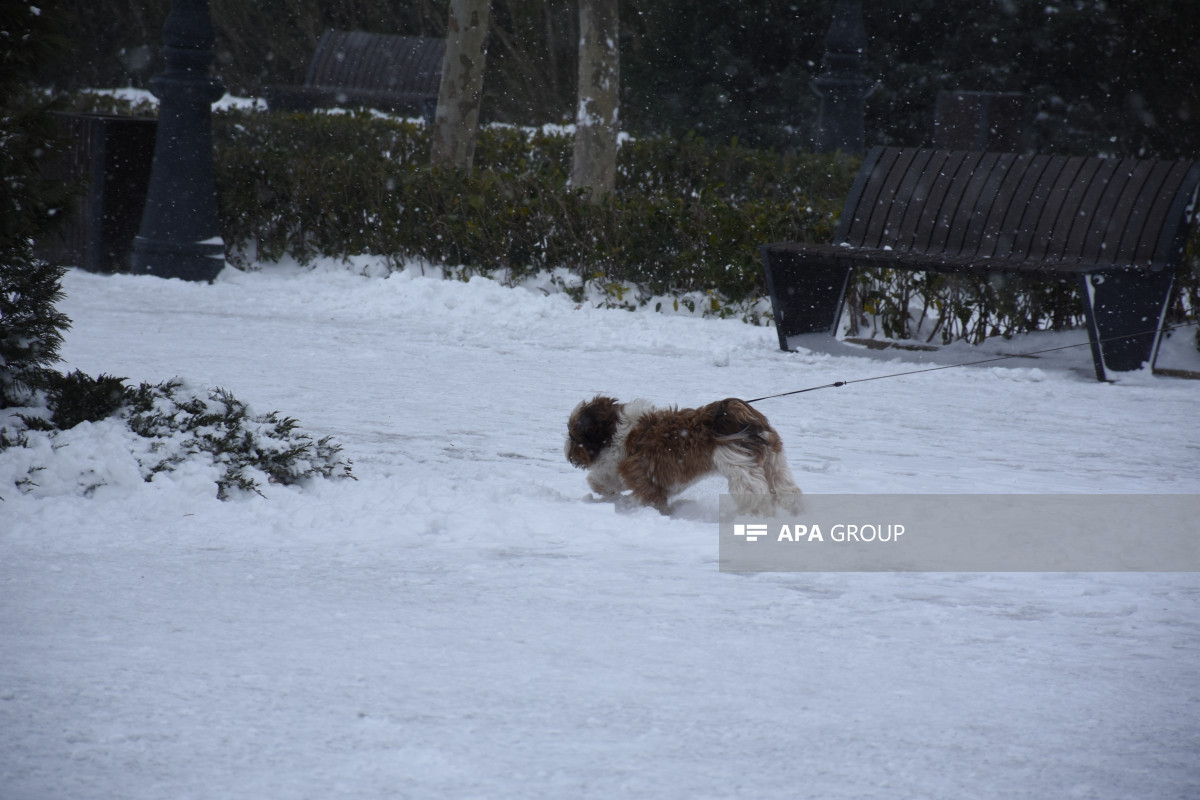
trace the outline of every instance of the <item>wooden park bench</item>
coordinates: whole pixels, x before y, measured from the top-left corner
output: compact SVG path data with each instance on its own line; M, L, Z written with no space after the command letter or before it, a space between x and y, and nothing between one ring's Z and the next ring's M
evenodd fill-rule
M860 266L965 274L1013 273L1079 281L1097 379L1106 381L1106 373L1136 370L1155 361L1164 315L1196 207L1200 162L1115 158L1096 158L877 147L868 154L844 206L833 244L777 243L762 247L766 276L781 348L788 351L790 337L823 331L836 335L851 269Z
M365 106L392 113L423 115L429 122L435 113L440 84L444 46L444 39L342 31L327 31L320 39L303 86L285 86L267 87L266 96L269 108L293 111L310 111L316 108Z

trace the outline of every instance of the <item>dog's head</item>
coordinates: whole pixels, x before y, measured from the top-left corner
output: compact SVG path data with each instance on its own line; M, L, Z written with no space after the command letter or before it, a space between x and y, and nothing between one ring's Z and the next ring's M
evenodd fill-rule
M586 469L591 466L602 450L610 444L615 434L620 417L621 405L614 398L598 395L591 400L580 403L571 414L568 423L568 433L565 448L566 457L570 463L577 467Z

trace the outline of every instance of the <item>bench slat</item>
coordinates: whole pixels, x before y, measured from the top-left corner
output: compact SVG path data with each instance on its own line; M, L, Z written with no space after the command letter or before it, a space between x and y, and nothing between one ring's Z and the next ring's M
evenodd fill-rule
M1007 218L1019 204L1022 208L1027 200L1020 197L1025 178L1034 166L1031 162L1032 156L1005 153L1000 156L996 166L983 185L979 200L981 206L971 217L958 223L964 227L965 233L958 253L990 258L1006 257L1009 244L1001 248Z
M1045 157L1047 162L1039 177L1024 213L1010 235L1011 241L1009 256L1028 261L1034 248L1045 247L1044 237L1048 237L1061 209L1061 202L1070 189L1077 167L1071 165L1070 159ZM1059 190L1064 181L1066 185Z
M935 233L934 227L938 216L945 202L947 194L965 158L969 154L965 151L938 151L938 160L935 166L931 164L928 187L922 187L926 192L927 200L914 210L915 214L905 224L911 227L911 233L907 241L900 243L909 249L923 251L928 249Z
M1187 171L1180 163L1157 162L1148 181L1149 192L1143 191L1139 196L1119 248L1123 261L1140 266L1155 266L1155 252L1163 224L1166 220L1165 215L1173 197L1179 190Z
M963 182L963 192L957 205L950 208L946 221L949 228L945 246L942 252L949 254L961 254L966 246L970 223L981 212L980 204L990 202L994 196L994 188L1008 171L1013 156L1009 154L986 153L975 170L970 173Z
M881 246L881 235L886 215L894 199L896 188L916 152L912 149L898 149L887 152L890 157L879 159L874 165L865 189L852 216L845 239L874 247Z
M1113 181L1113 187L1102 206L1104 227L1099 229L1094 225L1094 240L1085 244L1084 259L1090 258L1099 264L1110 265L1117 263L1120 256L1119 249L1121 239L1125 232L1136 198L1152 171L1152 162L1127 159L1122 162Z
M1061 260L1066 258L1071 235L1080 221L1087 218L1086 206L1090 197L1094 195L1093 188L1107 160L1091 158L1072 157L1073 168L1070 181L1060 179L1055 189L1060 195L1056 202L1060 208L1052 221L1047 216L1042 222L1053 222L1048 231L1044 226L1039 226L1040 243L1036 241L1029 256L1049 260Z
M910 250L915 248L917 240L922 229L921 225L925 210L932 208L940 208L940 198L945 192L947 186L946 171L955 162L950 151L933 151L923 170L919 174L912 192L912 201L907 205L899 222L901 234L897 239L897 245L903 249Z
M1081 231L1082 235L1073 238L1074 247L1068 249L1065 257L1096 264L1103 263L1101 257L1105 249L1104 238L1106 232L1111 228L1121 195L1130 177L1132 165L1128 160L1122 159L1114 162L1111 172L1101 186L1093 204L1087 210L1089 214Z
M1134 257L1141 234L1145 224L1147 208L1149 204L1147 194L1158 192L1167 165L1162 162L1152 162L1144 167L1141 162L1135 170L1135 176L1127 185L1117 209L1117 217L1123 220L1123 224L1111 227L1106 238L1106 243L1110 243L1105 252L1106 263L1126 265L1134 264ZM1136 181L1140 177L1140 185Z
M863 200L863 195L873 183L872 179L880 168L878 163L886 152L883 148L874 148L867 155L853 183L840 217L834 239L835 242L845 241L857 219L857 215L854 210L866 205Z
M1062 252L1050 254L1060 260L1082 260L1085 244L1091 231L1091 225L1098 218L1100 205L1107 191L1107 187L1116 173L1119 163L1117 159L1093 159L1088 162L1095 165L1095 171L1088 181L1075 207L1073 216L1066 234L1066 240Z
M897 247L909 237L904 225L907 210L924 201L924 196L919 200L915 197L934 152L929 150L915 150L901 173L897 169L894 193L882 215L877 233L877 246Z
M1024 169L1009 175L1008 181L1016 184L999 228L992 232L991 255L996 258L1019 258L1019 242L1022 229L1036 220L1044 200L1043 180L1052 181L1062 167L1048 156L1037 155L1027 159Z
M978 168L985 155L982 151L955 151L947 161L946 169L940 177L937 189L930 197L937 199L936 206L932 202L922 213L912 249L919 252L946 252L951 231L951 220L959 207L967 184L965 177Z
M1072 157L1064 159L1056 159L1061 165L1054 182L1046 188L1046 197L1037 219L1028 229L1028 235L1019 235L1016 251L1024 260L1048 260L1050 251L1057 246L1053 233L1064 226L1064 222L1073 217L1073 188L1078 185L1081 173L1088 160L1080 157Z

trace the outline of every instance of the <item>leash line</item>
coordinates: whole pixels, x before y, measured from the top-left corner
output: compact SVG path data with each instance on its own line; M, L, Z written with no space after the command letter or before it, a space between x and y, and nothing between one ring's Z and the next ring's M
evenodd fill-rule
M769 395L745 401L750 404L760 401L815 391L828 388L836 388L854 384L982 364L1017 358L1029 357L1093 344L1090 340L1085 342L1048 348L1040 350L999 356L985 359L931 367L857 379L839 381L792 391ZM1108 337L1097 341L1098 344L1119 339L1127 339L1148 334L1166 332L1199 324L1198 322L1187 322L1131 334Z

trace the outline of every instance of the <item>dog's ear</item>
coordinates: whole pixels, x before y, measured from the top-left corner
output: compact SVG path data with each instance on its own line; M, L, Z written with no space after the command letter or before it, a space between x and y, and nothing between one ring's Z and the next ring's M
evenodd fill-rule
M568 423L568 435L567 458L574 465L583 468L589 467L603 449L609 445L616 431L620 416L620 405L614 398L598 395L590 401L586 401L578 406L572 414Z

